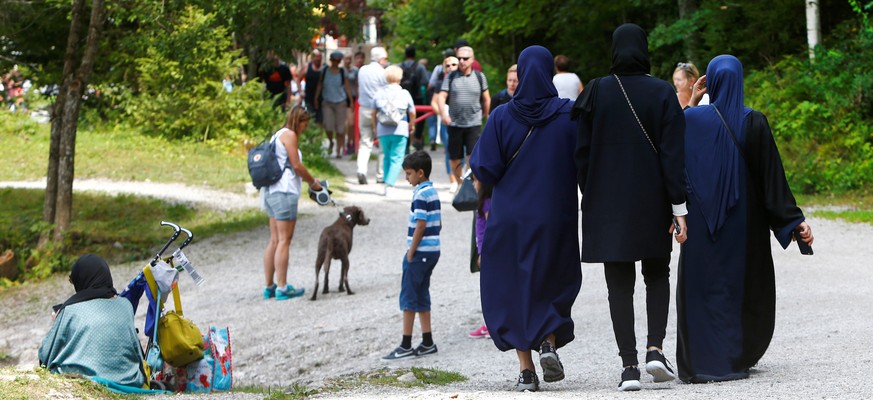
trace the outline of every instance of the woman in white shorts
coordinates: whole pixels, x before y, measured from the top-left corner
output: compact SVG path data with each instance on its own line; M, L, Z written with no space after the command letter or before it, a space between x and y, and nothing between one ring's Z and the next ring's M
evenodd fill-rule
M306 181L313 190L321 190L320 182L311 175L302 163L302 154L298 146L298 135L305 131L310 119L310 114L300 106L296 106L288 113L285 125L272 136L271 141L276 141L275 151L279 165L286 165L281 179L273 185L261 188L262 206L269 216L270 238L264 254L264 269L266 286L263 292L264 299L286 300L304 295L304 288L295 288L286 282L289 259L289 251L296 223L298 203L300 197L302 181Z

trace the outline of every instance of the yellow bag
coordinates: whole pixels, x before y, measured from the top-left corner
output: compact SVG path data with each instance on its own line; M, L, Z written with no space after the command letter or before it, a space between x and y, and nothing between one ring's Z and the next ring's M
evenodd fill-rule
M193 322L183 317L178 287L174 285L172 291L176 310L167 312L158 320L158 343L160 347L161 355L164 361L175 367L183 367L192 362L201 359L204 354L204 341L198 328Z

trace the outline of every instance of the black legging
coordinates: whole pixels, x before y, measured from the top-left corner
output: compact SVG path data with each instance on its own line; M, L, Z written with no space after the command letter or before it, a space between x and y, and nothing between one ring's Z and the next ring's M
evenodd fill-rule
M636 275L636 270L633 262L610 262L604 264L605 274L608 290L608 297L613 328L623 366L638 365L634 325L634 315L633 298ZM642 259L642 272L646 288L646 303L648 327L647 347L652 346L661 348L666 334L666 328L670 298L669 267L670 258Z

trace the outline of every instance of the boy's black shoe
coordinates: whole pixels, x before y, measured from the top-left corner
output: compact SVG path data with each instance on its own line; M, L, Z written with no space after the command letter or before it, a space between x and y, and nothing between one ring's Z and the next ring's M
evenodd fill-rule
M423 356L427 355L436 354L438 350L435 343L430 346L426 346L422 344L416 347L413 351L415 356Z
M410 348L408 349L402 347L398 347L387 355L382 357L382 361L393 361L412 358L416 356L415 352L416 351Z
M539 387L539 380L537 374L533 371L528 369L524 369L520 374L516 386L516 390L520 392L529 391L533 392L538 391Z
M646 359L646 371L653 376L653 381L656 383L673 381L675 378L675 374L670 364L666 359L662 352L658 350L651 350L647 352Z
M641 387L640 382L640 373L639 369L635 366L624 367L621 377L621 381L619 385L619 391L639 391Z
M544 341L541 345L540 358L540 363L543 370L543 380L546 382L556 382L564 379L565 377L564 370L559 358L553 345L551 345L548 341Z

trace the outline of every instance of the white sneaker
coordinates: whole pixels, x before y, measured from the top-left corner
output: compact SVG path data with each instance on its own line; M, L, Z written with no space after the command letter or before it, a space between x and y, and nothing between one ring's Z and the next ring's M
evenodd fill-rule
M449 193L453 194L458 190L458 186L459 186L457 182L452 182L449 189Z
M386 197L391 197L394 192L395 194L395 189L393 186L385 185L382 195Z

